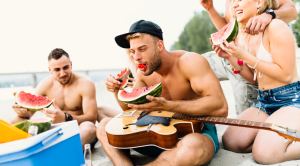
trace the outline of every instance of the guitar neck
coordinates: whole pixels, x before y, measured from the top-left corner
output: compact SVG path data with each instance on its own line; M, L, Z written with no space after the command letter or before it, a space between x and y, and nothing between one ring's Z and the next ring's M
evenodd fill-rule
M229 118L219 117L204 117L192 115L179 114L175 114L174 113L173 118L177 119L186 120L194 120L208 123L219 124L235 126L252 128L268 130L273 130L272 128L272 124L270 123L258 122L246 120L233 119Z

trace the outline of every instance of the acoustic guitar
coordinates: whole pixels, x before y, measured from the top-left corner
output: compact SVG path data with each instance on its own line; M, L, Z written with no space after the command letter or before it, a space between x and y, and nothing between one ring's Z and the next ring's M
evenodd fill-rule
M157 111L148 113L134 110L130 110L122 113L111 119L107 124L105 128L107 135L109 144L117 148L124 149L141 147L148 146L156 146L166 150L174 147L180 138L190 133L196 132L200 132L203 126L203 122L217 124L229 125L236 126L260 129L272 131L287 139L294 141L300 141L300 132L298 131L274 124L268 123L234 119L219 117L208 117L194 116L162 111Z

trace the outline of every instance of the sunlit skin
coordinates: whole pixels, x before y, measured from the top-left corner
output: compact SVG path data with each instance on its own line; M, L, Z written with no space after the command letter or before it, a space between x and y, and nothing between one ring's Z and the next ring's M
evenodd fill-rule
M120 106L125 111L131 108L137 110L150 111L169 111L179 113L193 114L207 116L227 116L227 104L218 80L209 67L208 62L200 55L195 53L179 50L170 52L165 49L163 41L155 37L148 34L142 34L141 36L130 38L129 58L134 62L137 67L137 72L134 88L149 86L162 82L162 93L160 97L146 96L150 102L138 105L132 104L127 105L119 101ZM161 154L152 162L147 165L202 165L209 162L213 156L214 151L212 142L207 136L197 133L193 133L187 135L180 140L177 145L171 150L165 151ZM130 158L120 150L111 147L108 143L107 137L104 128L109 119L105 119L101 121L97 130L97 136L107 154L112 161L114 165L126 166L132 165ZM120 87L118 81L109 77L106 82L107 89L116 95ZM147 66L139 68L138 67L143 65Z
M50 72L54 78L56 80L63 85L64 85L68 84L71 80L72 76L72 63L69 58L65 57L67 56L62 56L59 60L51 59L48 63L49 67L48 67Z
M155 47L153 47L153 43L155 43L154 39L148 35L146 35L141 37L149 39L147 40L142 40L145 42L143 43L136 42L136 39L131 39L131 47L129 50L129 55L132 59L136 65L138 70L144 74L146 76L151 74L155 71L158 70L161 64L161 60L157 57L159 57L158 49ZM148 57L144 58L145 56L143 55L149 55Z
M296 66L295 43L295 39L292 32L287 25L281 20L277 19L273 19L263 32L257 35L253 35L245 33L240 29L237 39L233 42L225 42L219 46L214 46L215 51L223 56L226 55L229 63L240 71L240 75L247 79L257 82L260 90L268 90L290 84L298 80ZM273 164L289 160L299 159L300 155L300 142L293 143L279 136L274 132L229 126L223 136L223 142L224 148L236 152L252 152L254 160L259 163L266 164ZM278 124L293 129L300 130L300 123L298 119L300 115L299 108L286 105L277 110L273 114L269 115L257 108L253 107L247 109L238 116L239 119ZM265 0L234 0L233 5L233 11L241 27L245 27L248 21L257 15L257 6ZM257 58L257 54L258 46L263 47L267 53L263 52L258 55L270 56L272 58L271 62L262 58ZM237 65L237 59L243 60L246 65L241 66ZM254 78L254 68L261 75Z
M234 14L233 14L231 5L233 1L234 0L226 0L225 9L225 15L224 17L219 14L216 10L214 6L213 0L200 0L200 4L205 8L209 15L213 23L217 29L220 29L227 24ZM272 20L272 16L271 15L264 12L262 12L262 13L248 20L244 28L244 32L248 33L253 35L258 33L264 31L264 30ZM276 18L280 19L288 23L289 22L295 20L297 17L297 11L295 6L292 0L277 0L279 6L278 9L275 9ZM252 5L256 5L255 1Z
M48 65L50 76L41 81L35 89L35 93L39 95L46 96L55 102L48 108L42 110L45 114L51 118L53 123L59 123L65 121L65 113L69 114L77 121L79 125L80 135L82 145L93 142L96 136L95 134L96 128L94 123L97 118L96 88L93 82L84 77L72 72L72 65L71 61L67 56L63 55L58 59L53 59L53 58L48 61ZM18 116L14 121L24 120L20 118L30 118L32 112L28 110L17 105L13 105L13 107Z

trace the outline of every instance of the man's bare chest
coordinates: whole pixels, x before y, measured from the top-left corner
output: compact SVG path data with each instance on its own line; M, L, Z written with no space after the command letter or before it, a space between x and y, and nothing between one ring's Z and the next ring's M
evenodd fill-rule
M49 91L49 93L47 95L49 98L54 99L55 103L60 109L65 110L72 111L81 110L82 108L82 98L79 92L76 91L76 89L61 89L57 88L56 90Z

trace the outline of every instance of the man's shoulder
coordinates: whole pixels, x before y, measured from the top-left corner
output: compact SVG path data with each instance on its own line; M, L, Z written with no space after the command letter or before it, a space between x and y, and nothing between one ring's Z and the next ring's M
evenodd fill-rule
M94 84L94 82L87 76L79 74L74 73L74 75L76 78L76 82L79 84Z
M206 59L204 57L197 53L193 52L186 52L180 56L179 61L180 63L184 65L187 64L187 65L193 63L205 63Z
M186 52L186 53L182 55L179 59L178 63L179 65L179 69L182 71L187 72L191 72L196 71L198 72L205 71L207 70L203 70L209 68L208 62L207 61L204 57L197 53L193 52Z
M54 80L52 76L47 76L46 78L42 79L39 83L40 86L49 86L53 84Z

